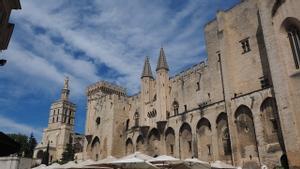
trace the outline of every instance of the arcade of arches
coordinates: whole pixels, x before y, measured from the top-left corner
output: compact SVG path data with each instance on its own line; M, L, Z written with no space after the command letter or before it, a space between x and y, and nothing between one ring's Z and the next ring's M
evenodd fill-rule
M166 127L162 134L157 128L153 128L149 131L147 136L139 135L135 138L135 142L133 138L128 138L126 142L126 154L129 154L135 151L139 151L147 154L153 156L164 154L175 156L179 153L177 157L182 159L196 157L205 161L212 161L217 159L229 162L232 162L232 149L230 133L231 132L228 125L228 116L225 112L221 112L216 117L215 121L211 121L204 117L199 119L195 126L193 126L187 122L182 122L179 128L170 126ZM234 141L238 143L236 148L238 156L246 161L254 162L258 160L258 149L256 132L259 129L255 128L254 116L250 108L245 105L240 105L234 113L232 118L235 124L230 129L237 133L237 139ZM263 133L265 144L275 144L279 142L279 131L277 119L277 113L274 108L275 104L273 98L267 98L262 103L260 107L260 114L256 115L262 126L260 130ZM215 127L211 127L213 122Z

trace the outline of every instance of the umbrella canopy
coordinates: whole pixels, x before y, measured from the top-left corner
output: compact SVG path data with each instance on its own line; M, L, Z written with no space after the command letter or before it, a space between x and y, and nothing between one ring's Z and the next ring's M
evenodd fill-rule
M155 165L156 166L161 167L168 166L172 164L178 164L182 162L180 159L175 158L171 156L165 155L160 155L160 156L153 158L147 161Z
M168 162L177 162L181 161L177 158L171 157L173 156L164 155L160 155L160 156L153 158L147 161L153 163Z
M209 163L204 161L202 161L196 158L188 158L190 159L185 159L183 163L182 164L191 169L210 169L211 167Z
M110 163L117 160L118 159L112 156L109 156L104 159L100 160L88 165L89 166L106 166L106 164Z
M64 164L59 166L58 168L61 169L69 168L73 167L77 165L74 161L70 161Z
M60 168L61 165L57 163L54 163L46 167L44 168L46 169L56 169Z
M48 167L44 164L42 164L38 166L31 169L42 169Z
M96 162L96 161L89 159L84 161L83 161L69 168L75 169L80 168L96 168L94 167L88 166L90 165Z
M216 161L211 164L211 168L218 169L237 169L237 168L233 166L220 161Z
M134 154L131 154L122 158L118 160L113 161L109 163L108 162L108 166L112 167L118 167L130 169L158 169L157 167L146 161L149 160L153 157L148 156L139 152L135 152Z
M149 160L153 158L152 157L147 155L140 152L136 152L134 153L121 158L122 159L126 159L134 157L145 160Z

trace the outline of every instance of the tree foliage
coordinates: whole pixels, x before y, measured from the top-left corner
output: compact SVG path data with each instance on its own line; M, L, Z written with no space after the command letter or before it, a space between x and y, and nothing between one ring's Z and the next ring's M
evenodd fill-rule
M74 159L74 157L75 153L74 148L72 144L73 143L70 143L66 145L66 149L65 150L62 154L61 164L62 162L62 164L66 163L70 161L73 161Z
M20 144L20 149L17 153L18 156L22 156L30 158L32 158L34 149L37 144L37 142L35 138L32 133L31 133L30 137L27 136L23 134L18 133L20 134L8 134L9 138L10 137L18 143Z

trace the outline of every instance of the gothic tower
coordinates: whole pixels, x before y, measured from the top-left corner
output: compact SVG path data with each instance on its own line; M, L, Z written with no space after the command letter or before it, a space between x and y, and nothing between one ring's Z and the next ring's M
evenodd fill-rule
M159 112L160 119L165 120L168 115L168 109L167 111L168 103L168 99L169 81L169 72L168 74L169 69L164 51L163 47L162 49L161 47L159 57L156 70L156 77L157 75L156 84L157 102L159 104L157 108L158 108L157 112Z
M43 136L41 141L35 149L34 158L42 158L42 152L46 150L48 142L49 144L49 162L53 161L60 160L66 146L70 141L74 133L74 123L76 107L73 103L69 101L69 92L70 94L69 85L69 80L67 76L64 81L64 86L61 92L61 96L60 100L58 100L52 103L49 113L48 128L44 129Z

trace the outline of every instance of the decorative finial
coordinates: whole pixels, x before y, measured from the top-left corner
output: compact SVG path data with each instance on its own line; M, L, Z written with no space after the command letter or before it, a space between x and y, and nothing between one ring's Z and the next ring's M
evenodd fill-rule
M67 75L64 80L64 89L68 89L69 87L69 77Z

